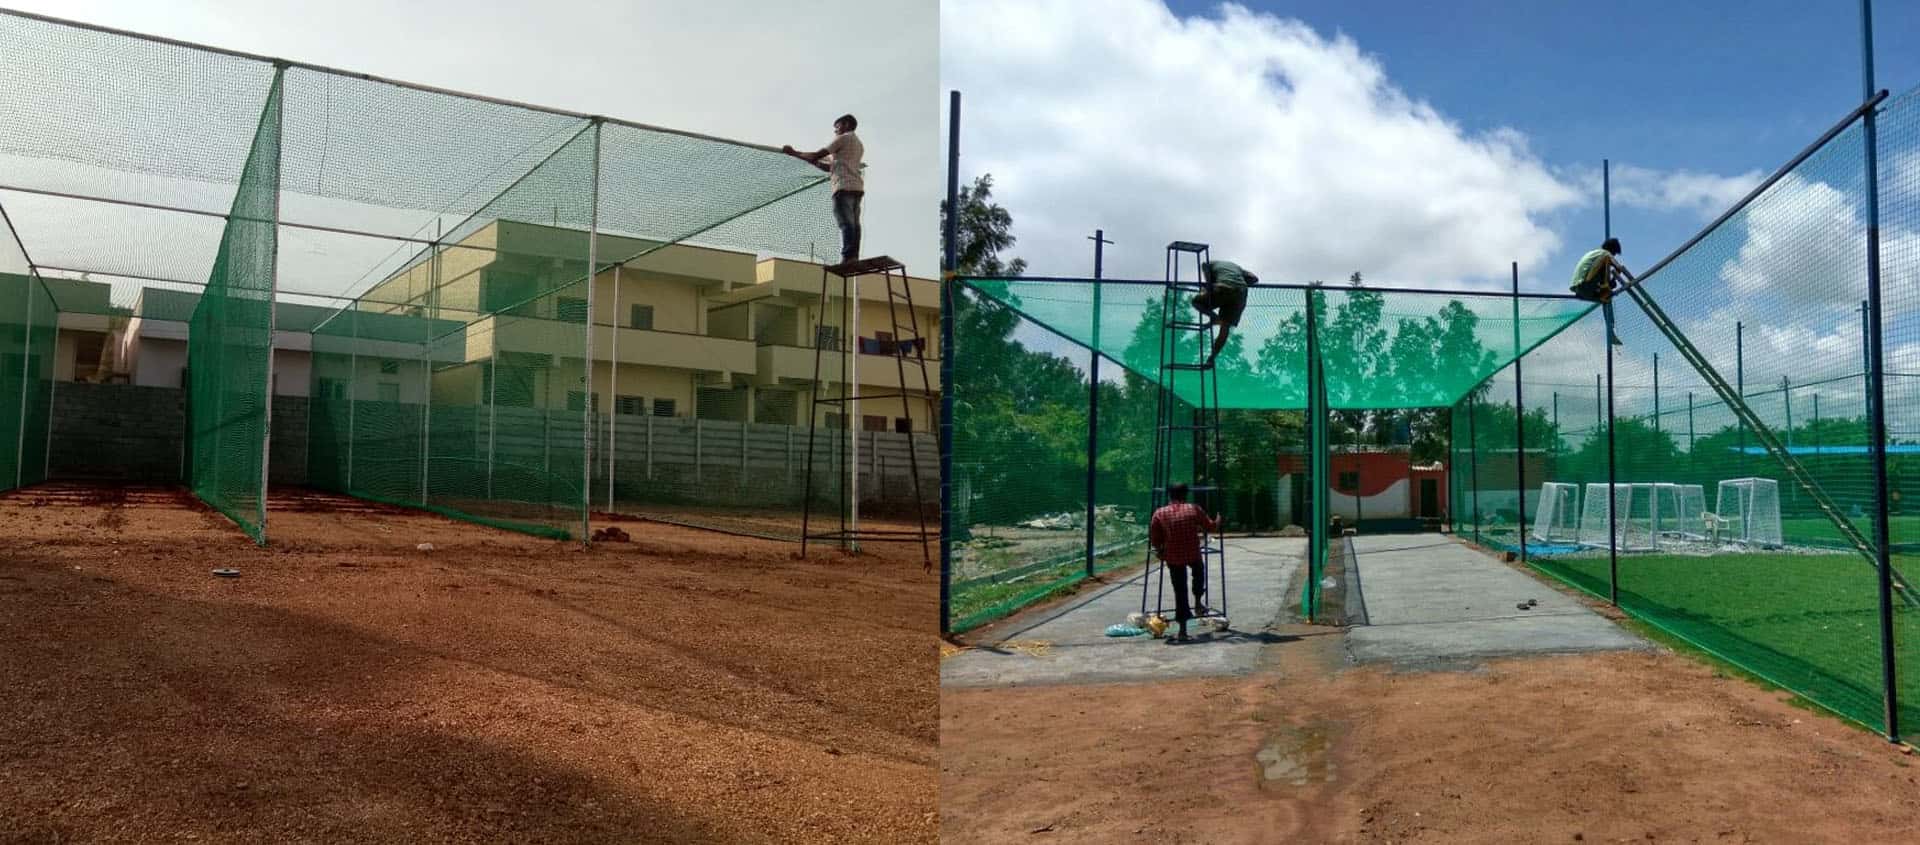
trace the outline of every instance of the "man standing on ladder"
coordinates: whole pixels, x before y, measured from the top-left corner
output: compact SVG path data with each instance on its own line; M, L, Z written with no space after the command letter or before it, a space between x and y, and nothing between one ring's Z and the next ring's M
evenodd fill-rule
M1192 302L1195 308L1218 328L1207 363L1211 366L1226 343L1232 328L1236 327L1247 304L1247 287L1258 282L1258 277L1229 261L1208 261L1202 268L1208 289L1193 298Z
M782 152L808 162L829 173L832 192L833 213L842 236L841 265L858 261L861 234L860 217L864 186L862 172L864 146L855 133L857 121L853 115L847 114L836 119L833 125L835 136L826 147L814 152L801 153L791 146L782 146ZM831 159L831 164L822 164L824 159Z
M1615 333L1615 322L1611 298L1618 289L1615 277L1625 271L1616 258L1622 250L1618 238L1608 238L1600 247L1585 254L1576 265L1571 286L1575 296L1581 300L1601 303L1609 341L1613 346L1624 345Z
M1157 509L1150 519L1149 543L1172 578L1175 593L1178 633L1175 642L1189 642L1187 622L1198 613L1204 616L1207 571L1202 549L1202 533L1216 533L1220 525L1200 507L1188 502L1188 485L1176 482L1167 489L1169 504ZM1189 580L1191 580L1192 604L1188 598Z

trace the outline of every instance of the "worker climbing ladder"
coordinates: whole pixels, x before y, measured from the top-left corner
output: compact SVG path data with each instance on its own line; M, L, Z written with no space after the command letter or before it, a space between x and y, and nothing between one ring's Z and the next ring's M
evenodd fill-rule
M1169 502L1168 487L1184 481L1189 485L1190 501L1217 518L1221 516L1224 459L1221 447L1217 373L1209 355L1216 329L1212 321L1200 319L1188 300L1205 289L1204 267L1209 258L1208 245L1177 240L1167 246L1160 340L1160 387L1156 412L1155 443L1151 501L1155 510ZM1206 586L1201 607L1192 608L1195 619L1227 619L1226 559L1223 539L1217 531L1202 535L1201 554ZM1175 611L1175 597L1168 594L1169 575L1149 548L1140 612L1171 619ZM1182 416L1177 387L1193 386L1197 402ZM1193 280L1182 280L1183 270L1190 260L1195 272Z
M932 565L926 503L923 493L918 449L913 440L913 400L930 403L936 390L930 378L925 357L927 342L920 329L909 280L902 264L888 255L823 267L814 340L815 358L803 505L801 556L806 557L809 541L828 541L854 551L859 542L919 542L926 568ZM909 437L907 452L918 530L861 528L859 524L859 407L860 400L896 400ZM832 530L813 530L815 442L822 436L834 437L832 465L848 473L839 503L839 527ZM868 342L858 336L858 276L881 275L885 288L891 334L885 339L873 340L871 352L860 347ZM862 353L893 358L897 388L875 393L862 393L857 361ZM845 357L847 364L838 380L822 381L822 358L829 353ZM843 310L838 328L827 322L833 295L829 281L836 277L841 281L837 296ZM842 421L842 438L821 425L823 407ZM920 374L917 384L909 379L909 356ZM921 391L917 396L908 391L916 386Z
M1703 378L1745 427L1753 433L1767 451L1830 521L1850 546L1878 569L1878 556L1872 544L1844 514L1768 426L1762 422L1750 407L1679 330L1632 276L1622 271L1628 282L1620 289L1636 303L1655 326ZM1897 591L1910 607L1920 607L1920 596L1897 569L1889 573Z

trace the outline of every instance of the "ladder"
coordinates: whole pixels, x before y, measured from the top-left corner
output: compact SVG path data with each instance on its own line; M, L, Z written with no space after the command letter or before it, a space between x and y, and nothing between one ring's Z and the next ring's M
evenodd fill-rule
M932 568L928 522L911 407L915 399L927 403L930 421L935 388L926 361L927 340L921 332L910 283L903 264L887 255L822 267L814 340L814 371L808 430L808 451L804 490L800 557L805 558L810 541L828 541L850 549L860 542L920 543L924 568ZM857 483L840 495L838 529L815 531L812 524L814 463L823 407L838 413L848 436L835 438L833 464L857 479L858 467L846 469L847 438L858 436L853 412L859 400L897 400L909 440L907 450L918 530L859 528ZM864 338L846 337L827 322L831 299L830 279L838 277L843 328L856 325L859 304L851 299L851 279L876 274L883 276L891 331L889 339L875 339L869 352ZM897 388L867 394L845 370L840 374L838 395L829 395L831 384L821 379L822 359L828 354L848 356L849 362L862 353L893 358ZM918 384L909 379L909 355L919 371ZM883 482L876 471L873 482ZM919 395L909 392L918 386Z
M1708 383L1721 400L1756 437L1768 452L1832 523L1849 545L1877 569L1879 564L1873 545L1844 514L1803 466L1784 446L1778 437L1751 409L1738 394L1679 330L1632 276L1621 270L1628 282L1620 288L1640 307L1654 325ZM1909 606L1920 607L1920 596L1897 569L1889 572L1898 592Z
M1190 501L1215 517L1221 516L1223 465L1219 416L1217 371L1208 357L1214 337L1213 323L1188 318L1195 313L1185 301L1206 288L1203 268L1210 258L1208 245L1176 240L1166 248L1166 270L1160 339L1160 386L1156 411L1152 506L1155 511L1169 502L1168 487L1185 479L1189 485ZM1218 532L1202 535L1200 564L1205 574L1204 609L1191 607L1192 619L1227 618L1225 542ZM1177 605L1166 591L1169 577L1150 546L1146 551L1147 571L1142 583L1141 613L1171 618ZM1184 422L1178 421L1176 386L1183 378L1198 381L1198 404L1191 409ZM1191 447L1190 466L1175 468L1175 444L1184 437ZM1182 269L1190 261L1195 270L1193 281L1182 280ZM1197 361L1182 361L1182 353L1197 344Z

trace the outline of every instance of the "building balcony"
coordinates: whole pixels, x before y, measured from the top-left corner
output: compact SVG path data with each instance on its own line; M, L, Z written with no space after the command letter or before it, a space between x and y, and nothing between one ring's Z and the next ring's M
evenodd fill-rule
M755 372L756 351L754 342L706 335L595 325L592 332L592 356L595 361L617 361L622 364L728 374ZM465 337L468 360L484 360L497 350L503 353L538 354L577 360L586 352L581 324L526 318L488 317L468 328Z
M761 385L807 386L813 383L815 376L815 353L811 347L766 344L759 347L755 383ZM858 382L864 390L879 388L898 390L901 386L899 359L891 355L861 354L857 363ZM840 353L828 353L821 358L819 376L822 381L842 382L847 357ZM920 392L923 386L917 359L905 358L907 390ZM926 379L936 393L940 388L938 360L929 358L926 363Z

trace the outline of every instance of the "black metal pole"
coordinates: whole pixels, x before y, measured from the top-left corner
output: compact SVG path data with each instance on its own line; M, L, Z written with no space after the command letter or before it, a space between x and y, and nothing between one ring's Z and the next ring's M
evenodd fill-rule
M1517 261L1511 263L1512 290L1515 295L1512 301L1514 320L1513 326L1515 385L1517 491L1517 518L1519 561L1524 565L1527 560L1527 538L1528 527L1526 515L1525 496L1527 488L1525 466L1525 409L1523 395L1523 381L1522 358L1520 341L1519 284Z
M1605 409L1607 417L1608 497L1609 547L1609 576L1610 604L1618 607L1618 500L1616 492L1617 472L1614 403L1614 346L1608 338L1606 354L1606 394Z
M1744 365L1743 322L1736 321L1736 396L1743 402L1745 397L1744 388ZM1743 467L1743 474L1752 474L1746 471L1747 458L1746 445L1746 426L1743 421L1739 426L1738 435L1738 455Z
M946 213L943 235L943 255L942 304L940 318L941 344L940 366L942 383L940 421L941 450L940 457L941 521L940 629L943 634L951 632L951 597L952 575L951 540L953 536L952 511L952 473L954 390L953 382L954 336L953 314L957 298L952 276L957 270L958 169L958 148L961 106L961 93L953 90L950 94Z
M1478 423L1477 400L1469 394L1469 436L1471 460L1470 476L1472 485L1471 508L1473 523L1473 536L1476 544L1481 544L1480 527L1481 514L1478 494L1480 489L1478 471Z
M1654 428L1657 434L1663 430L1661 418L1659 381L1659 357L1656 351L1652 359L1653 402L1654 414L1653 412Z
M1099 421L1101 287L1098 281L1102 277L1104 245L1111 242L1104 239L1103 230L1097 229L1090 239L1094 241L1094 280L1092 302L1092 342L1089 383L1085 533L1085 575L1091 577L1095 571L1095 551L1096 486Z
M1874 539L1876 545L1883 680L1887 737L1894 742L1900 739L1892 615L1890 547L1883 364L1878 192L1877 181L1877 132L1874 108L1869 108L1864 117L1865 168L1867 211L1867 292L1871 305L1867 345L1870 351L1870 396L1874 397L1869 410L1870 442L1876 489ZM1863 59L1863 97L1871 99L1875 95L1871 0L1861 0Z

